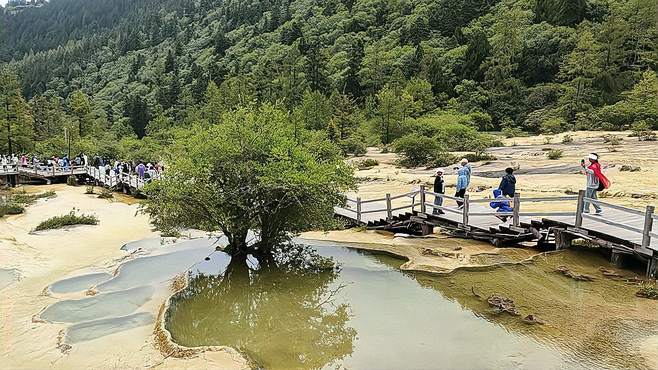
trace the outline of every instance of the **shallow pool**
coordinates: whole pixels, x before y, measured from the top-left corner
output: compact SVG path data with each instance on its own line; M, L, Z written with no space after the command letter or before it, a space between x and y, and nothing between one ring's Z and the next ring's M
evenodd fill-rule
M269 369L315 369L328 368L363 369L405 369L562 368L617 367L621 364L647 366L640 356L623 350L625 344L646 339L658 333L656 322L631 321L637 325L611 325L607 333L599 338L576 338L580 341L605 341L614 332L624 333L632 338L624 343L607 342L615 351L604 350L588 345L579 347L564 338L574 324L561 317L548 314L548 310L571 304L561 296L554 297L560 304L542 309L551 299L528 305L519 295L521 316L493 313L485 298L494 292L518 295L546 283L552 283L578 306L584 292L594 288L554 274L542 260L534 264L500 268L491 271L459 272L444 277L403 272L398 269L402 261L394 258L316 242L314 247L321 255L333 258L340 266L339 271L309 272L272 269L254 269L247 275L223 277L226 259L220 258L215 272L195 277L188 288L173 298L167 319L167 326L176 342L185 346L226 345L241 350L260 366ZM538 314L548 321L541 325L529 325L521 319L527 314ZM587 306L587 315L601 315ZM591 319L589 324L598 325L599 321Z

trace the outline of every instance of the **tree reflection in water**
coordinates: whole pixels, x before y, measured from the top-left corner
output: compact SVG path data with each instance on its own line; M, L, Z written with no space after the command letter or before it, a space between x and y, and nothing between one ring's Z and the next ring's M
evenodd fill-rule
M191 279L189 287L174 297L168 315L167 325L177 343L188 346L211 345L224 345L239 349L260 365L269 369L317 369L335 364L353 352L353 342L356 337L356 330L347 325L350 315L349 304L336 302L334 298L343 287L335 282L340 272L332 260L320 256L308 247L301 246L287 247L284 254L279 250L270 266L249 266L242 261L229 263L224 273L213 276L199 274Z

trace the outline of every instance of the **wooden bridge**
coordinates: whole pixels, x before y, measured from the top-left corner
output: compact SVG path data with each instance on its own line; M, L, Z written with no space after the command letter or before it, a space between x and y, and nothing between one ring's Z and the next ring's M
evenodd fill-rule
M392 230L418 230L425 235L432 233L434 227L439 226L459 236L488 241L499 247L515 243L535 241L540 245L555 245L557 249L567 248L574 239L584 239L610 250L612 262L620 266L626 257L633 256L647 264L647 275L655 277L658 272L658 232L658 215L654 214L655 206L648 206L643 210L624 207L599 200L586 198L584 189L576 196L523 198L517 193L509 202L514 212L497 212L488 205L494 199L472 199L467 195L462 199L429 191L422 186L417 190L403 194L376 199L347 198L346 207L335 207L335 214L371 229ZM601 206L604 211L601 215L588 214L584 209L587 202ZM568 211L551 211L551 206L560 202ZM442 198L442 205L435 205L433 201L438 198ZM457 202L463 203L463 207L457 207Z
M86 176L92 179L101 186L116 189L122 188L128 191L140 191L148 181L134 174L129 174L121 173L117 174L112 171L108 174L92 166L47 167L43 166L30 166L8 165L6 166L0 166L0 177L7 177L7 183L13 184L17 184L19 176L35 179L39 179L44 181L48 184L57 179L65 178L69 176Z

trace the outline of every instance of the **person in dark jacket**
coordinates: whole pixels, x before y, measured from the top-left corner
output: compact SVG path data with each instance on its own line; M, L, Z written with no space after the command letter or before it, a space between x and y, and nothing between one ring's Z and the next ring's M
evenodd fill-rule
M433 192L439 194L445 194L445 185L443 177L444 171L442 168L438 168L436 174L436 176L434 181ZM435 196L434 201L434 205L441 207L443 203L443 198L439 196ZM433 208L433 214L437 215L445 213L441 209L437 208Z
M506 174L504 175L498 188L502 191L502 195L507 196L513 198L515 193L516 182L516 178L513 174L513 168L509 167L505 169Z

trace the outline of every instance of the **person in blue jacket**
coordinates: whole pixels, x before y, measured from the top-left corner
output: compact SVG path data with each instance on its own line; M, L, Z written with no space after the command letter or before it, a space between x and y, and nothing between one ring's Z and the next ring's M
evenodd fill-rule
M495 198L495 200L490 203L490 207L501 213L513 212L513 208L510 205L509 199L505 197L500 189L496 189L492 191ZM496 216L504 222L506 222L509 216Z
M471 168L468 164L468 160L464 158L461 162L457 174L456 190L455 197L458 198L464 198L468 187L470 183ZM457 201L458 208L462 210L463 202Z

